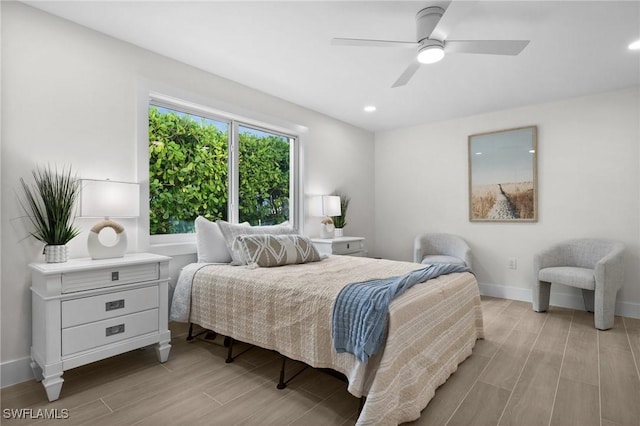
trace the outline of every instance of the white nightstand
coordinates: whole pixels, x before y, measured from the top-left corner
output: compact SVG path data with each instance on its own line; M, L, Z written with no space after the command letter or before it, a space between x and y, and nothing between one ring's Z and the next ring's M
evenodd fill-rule
M63 383L62 374L67 370L128 351L154 344L159 361L166 362L171 347L168 326L168 301L169 257L144 253L126 255L122 258L97 260L85 259L72 259L64 263L33 263L29 265L32 271L32 331L31 364L36 380L43 382L49 401L58 399Z
M350 237L344 236L342 237L337 237L332 239L316 238L311 239L314 245L321 255L325 254L329 255L331 254L357 256L366 256L367 252L365 248L365 238L361 237Z

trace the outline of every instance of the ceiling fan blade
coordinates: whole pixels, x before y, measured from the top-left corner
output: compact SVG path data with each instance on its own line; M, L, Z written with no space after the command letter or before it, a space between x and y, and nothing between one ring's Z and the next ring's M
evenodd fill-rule
M445 43L445 53L461 53L484 54L505 55L509 55L513 56L517 55L529 44L530 40L474 40L470 41L462 40L447 40Z
M394 88L406 85L419 68L421 64L414 60L406 69L391 87Z
M429 38L439 40L446 40L449 35L452 31L460 22L464 21L464 18L471 13L477 2L478 1L471 1L453 0L446 9L441 18L431 33Z
M355 46L382 47L402 47L415 48L419 43L413 42L385 40L362 39L346 38L333 38L331 42L332 45Z

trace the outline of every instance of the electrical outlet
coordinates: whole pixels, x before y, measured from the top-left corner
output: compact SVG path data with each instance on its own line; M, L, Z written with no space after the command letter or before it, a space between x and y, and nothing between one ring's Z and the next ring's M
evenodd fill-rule
M517 259L514 257L512 257L508 259L508 268L511 269L517 269Z

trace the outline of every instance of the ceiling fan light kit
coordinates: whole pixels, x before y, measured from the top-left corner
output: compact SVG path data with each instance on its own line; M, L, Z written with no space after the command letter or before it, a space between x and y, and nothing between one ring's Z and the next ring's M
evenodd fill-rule
M433 64L443 59L446 53L462 53L516 56L528 45L529 40L452 40L448 39L449 32L463 17L469 14L475 2L471 1L456 1L449 4L446 10L438 6L431 6L420 10L416 15L416 41L379 40L348 38L333 38L332 45L355 46L417 48L417 55L392 86L393 88L406 85L418 70L421 64Z
M423 64L432 64L438 62L444 58L445 54L444 47L444 43L440 41L436 40L430 40L428 39L423 41L417 55L417 61Z

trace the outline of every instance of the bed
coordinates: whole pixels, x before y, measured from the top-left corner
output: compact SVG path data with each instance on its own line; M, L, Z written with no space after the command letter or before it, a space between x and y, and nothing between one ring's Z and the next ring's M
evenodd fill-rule
M370 279L398 276L425 266L407 262L333 255L321 261L275 267L258 267L200 263L190 265L183 269L174 293L171 319L196 324L234 339L276 351L285 356L318 368L328 368L344 374L348 381L348 391L356 397L366 396L357 424L393 425L417 419L436 391L471 353L477 339L483 337L482 315L478 287L474 275L468 272L443 275L412 287L390 303L386 341L380 351L366 362L359 362L351 353L337 353L332 344L332 307L339 292L345 285Z

